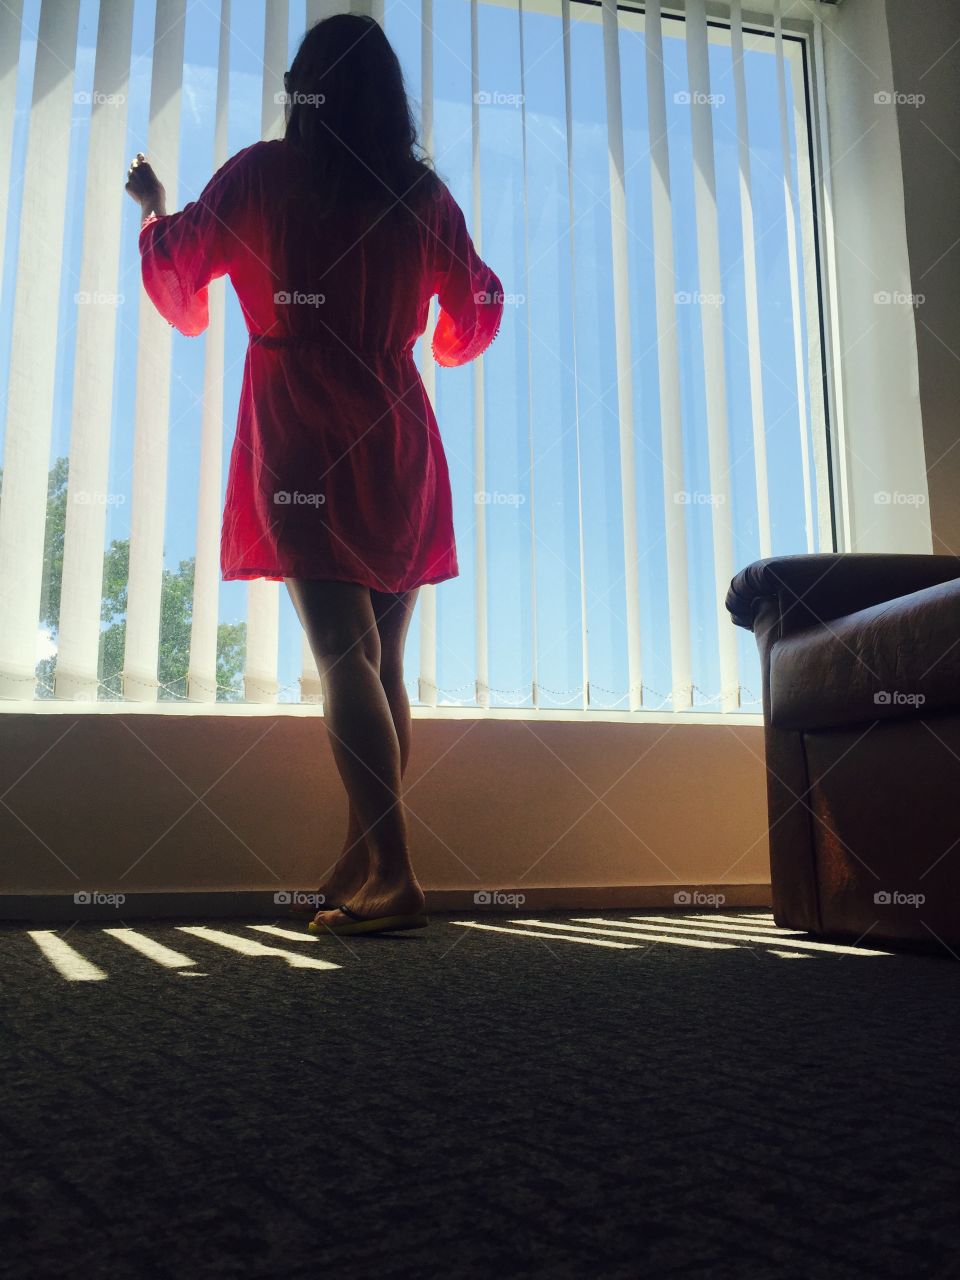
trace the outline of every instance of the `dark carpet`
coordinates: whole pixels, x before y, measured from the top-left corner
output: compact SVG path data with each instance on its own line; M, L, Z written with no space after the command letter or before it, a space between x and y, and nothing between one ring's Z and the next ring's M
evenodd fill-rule
M556 929L596 911L549 916L549 929L488 915L471 918L506 930L464 927L462 913L436 917L426 934L348 941L287 938L253 929L254 922L217 922L206 937L163 923L133 924L124 939L90 924L34 937L36 926L1 929L3 1049L1 1275L23 1277L392 1277L695 1277L899 1280L956 1276L960 1159L958 1138L957 961L952 956L874 955L802 948L802 940L683 923L662 942L629 930L629 913L603 912L610 933ZM292 967L284 956L226 950L223 935L338 967ZM133 949L156 941L183 958L147 956ZM729 949L682 945L706 938ZM757 927L769 916L737 915ZM67 945L54 957L49 938Z

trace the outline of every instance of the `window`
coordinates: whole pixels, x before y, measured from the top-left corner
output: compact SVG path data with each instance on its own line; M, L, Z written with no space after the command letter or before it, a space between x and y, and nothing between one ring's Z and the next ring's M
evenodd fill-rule
M829 430L822 358L812 40L801 25L744 26L737 3L722 22L691 0L683 17L605 0L389 0L374 6L401 58L429 152L463 208L479 249L505 283L505 317L497 341L475 365L436 372L422 341L417 356L437 412L450 463L461 577L422 592L407 648L410 696L424 705L623 714L759 711L759 675L754 643L727 620L722 601L732 573L759 556L834 549ZM153 158L174 209L195 196L227 155L282 128L281 78L307 22L347 4L268 0L187 6L184 0L112 0L105 18L95 0L29 0L3 9L0 150L0 320L3 468L0 496L0 695L13 699L316 702L319 683L292 607L278 584L218 581L219 518L247 338L239 308L225 281L211 286L211 328L198 340L171 333L141 295L136 208L122 190L124 169L138 149Z

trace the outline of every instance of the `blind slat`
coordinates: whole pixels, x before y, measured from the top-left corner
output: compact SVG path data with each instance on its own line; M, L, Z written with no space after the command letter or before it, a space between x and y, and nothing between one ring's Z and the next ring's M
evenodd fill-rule
M9 202L18 64L21 34L22 0L6 0L0 7L0 290L2 288L6 230Z
M260 578L249 581L247 588L247 638L244 677L245 696L250 701L265 703L275 701L279 690L278 668L279 652L279 583ZM265 11L261 105L261 138L266 139L280 136L283 130L284 114L282 98L283 73L286 68L288 20L288 0L267 0Z
M225 356L225 282L221 278L209 285L209 321L204 350L204 386L201 429L197 522L197 540L188 677L188 696L195 701L214 702L217 697L217 654L220 570L219 561L219 534L222 478L223 387ZM229 61L231 26L231 0L221 0L213 164L215 172L227 160L229 93Z
M702 336L713 543L715 606L720 675L719 709L732 711L739 703L738 655L736 637L724 604L734 568L722 285L708 47L708 32L704 0L689 0L687 8L687 57L693 149L695 213L699 270L699 306Z
M631 349L630 285L618 21L615 0L603 0L602 25L607 115L614 313L623 534L628 672L628 706L631 711L640 709L643 701L639 585L639 561L633 407L633 365Z
M753 434L759 551L761 558L771 557L772 547L762 373L762 344L760 327L750 151L742 17L742 0L731 0L731 49L737 120L739 187L746 312L747 350L751 415Z
M531 698L533 707L538 708L540 704L539 674L538 580L537 576L536 465L534 429L534 384L532 315L530 269L530 226L527 119L526 102L526 65L524 39L524 17L523 0L518 0L518 37L521 125L522 165L524 293L526 309L527 380L528 392L527 414L530 500L530 541L531 657Z
M481 355L473 363L474 447L474 502L475 562L476 700L479 706L490 706L488 627L488 579L486 533L486 503L478 500L478 495L485 491L486 483L484 372L484 359ZM471 146L472 210L473 239L478 253L482 256L482 214L479 115L479 67L478 0L470 0Z
M301 668L300 685L301 701L316 704L321 704L323 700L323 692L317 664L308 639L306 631L303 630L301 644Z
M384 23L384 0L353 0L353 12L365 16L372 17L382 27Z
M2 501L0 508L0 611L5 622L0 632L0 697L33 697L43 566L49 460L52 434L59 313L79 0L42 0L20 219L20 234L9 379Z
M306 0L306 6L307 28L311 27L319 21L336 14L351 12L351 0Z
M660 0L650 0L644 21L651 176L652 217L661 438L671 662L671 696L674 711L693 705L686 528L686 507L679 500L685 487L681 387L676 308L676 289L669 146L666 107L661 7Z
M576 279L575 229L576 223L573 172L573 146L574 142L571 45L570 30L570 0L562 0L561 11L564 81L565 142L566 150L568 223L567 231L570 260L571 288L571 325L573 364L577 486L577 506L581 637L581 705L584 710L589 706L589 658L587 624L585 550L583 510L583 489L580 384L577 348L576 300L577 296Z
M76 310L76 349L55 688L56 697L97 699L100 629L117 321L117 294L122 218L132 216L133 206L115 179L125 166L126 125L133 24L133 0L119 0L109 8L102 6L99 16L85 193L79 304Z
M287 67L289 12L289 0L266 0L261 93L261 139L276 139L283 135L285 118L283 98L283 75Z
M166 502L172 331L143 289L140 293L136 383L135 427L127 617L122 685L124 697L140 701L156 701L158 694L158 670L163 560L163 540ZM164 175L168 208L176 210L186 0L157 0L147 149L155 169Z
M244 692L247 700L260 703L274 702L279 691L278 668L279 626L279 583L261 578L248 581L247 590L247 616L246 651L244 669Z

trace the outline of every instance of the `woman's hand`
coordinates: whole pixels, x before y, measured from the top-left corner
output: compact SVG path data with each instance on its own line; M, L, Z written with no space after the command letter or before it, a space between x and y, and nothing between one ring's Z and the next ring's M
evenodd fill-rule
M154 214L164 216L166 212L165 201L165 190L143 153L138 153L129 167L125 189L139 204L144 218Z

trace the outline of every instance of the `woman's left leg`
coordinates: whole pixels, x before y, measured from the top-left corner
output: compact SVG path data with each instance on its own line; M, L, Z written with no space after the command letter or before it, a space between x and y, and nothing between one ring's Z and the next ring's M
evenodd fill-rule
M371 590L370 594L380 642L380 679L387 697L399 743L401 781L405 773L411 749L411 721L409 700L404 683L403 663L406 638L419 592L418 587L402 593L387 593ZM349 900L366 882L369 870L369 858L364 829L352 801L348 800L347 830L341 852L335 864L326 870L318 890L328 903ZM307 914L298 909L296 914Z
M369 589L350 583L286 579L286 583L313 650L323 686L325 718L338 771L364 829L370 858L367 882L346 904L363 916L413 913L422 909L424 898L410 863L400 792L400 745L387 695L380 679L381 644ZM327 912L320 914L324 923L338 923L339 914Z

